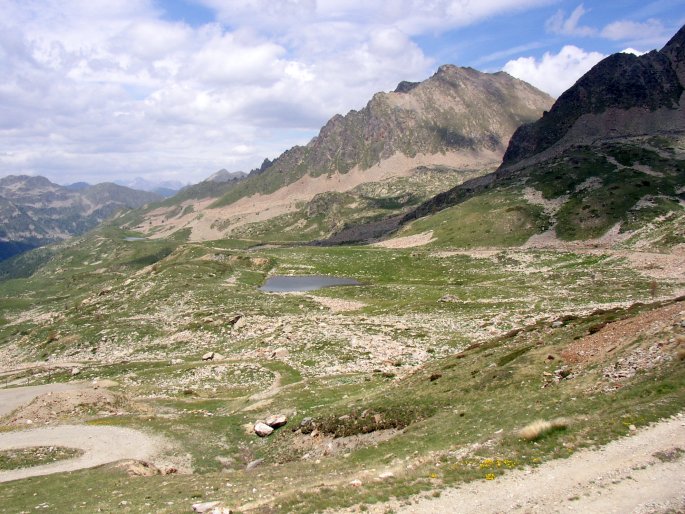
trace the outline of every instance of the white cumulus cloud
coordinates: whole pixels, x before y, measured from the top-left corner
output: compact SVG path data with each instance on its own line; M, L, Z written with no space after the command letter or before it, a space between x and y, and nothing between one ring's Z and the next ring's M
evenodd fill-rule
M672 29L667 28L662 21L655 19L649 19L644 22L637 22L629 20L619 20L606 25L601 32L601 36L607 39L615 41L621 41L630 45L646 49L658 48L665 44L672 33Z
M306 142L331 115L361 108L376 91L392 89L401 80L423 80L438 66L417 44L418 36L431 35L554 2L550 0L393 0L378 2L363 0L195 0L186 4L204 4L216 19L198 26L167 18L162 0L0 0L3 14L0 26L0 173L39 173L57 181L129 179L140 175L197 182L220 168L249 170L265 157L274 157L292 145ZM547 69L545 60L527 67Z
M592 67L606 56L597 52L589 52L572 45L566 45L556 54L546 52L539 60L533 57L523 57L508 61L502 69L509 74L529 83L553 96L557 97L572 85Z

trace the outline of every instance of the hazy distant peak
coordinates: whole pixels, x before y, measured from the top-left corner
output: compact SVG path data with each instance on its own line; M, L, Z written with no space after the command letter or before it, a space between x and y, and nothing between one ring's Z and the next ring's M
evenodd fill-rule
M203 182L212 182L221 183L241 179L247 176L247 174L241 171L234 172L230 172L225 169L221 169L208 177Z

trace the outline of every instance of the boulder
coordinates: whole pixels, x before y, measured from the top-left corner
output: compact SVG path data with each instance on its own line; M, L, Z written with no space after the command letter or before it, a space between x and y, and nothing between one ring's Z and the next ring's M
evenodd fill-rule
M271 359L281 359L286 358L289 356L289 352L286 348L280 347L276 349L271 353Z
M236 324L243 316L242 314L236 314L226 319L226 322L227 324L232 326Z
M221 507L221 502L217 501L210 501L208 502L204 502L192 504L192 508L194 512L202 514L207 513L213 512L213 509Z
M134 460L136 461L127 461L121 464L120 467L124 468L128 475L133 476L140 476L147 477L162 474L161 470L151 463L146 461Z
M254 433L261 437L266 437L270 435L274 430L273 428L263 422L257 422L254 426Z
M71 375L74 376L75 376L81 373L81 370L78 368L76 367L71 370Z
M282 414L278 414L274 415L269 415L265 421L265 424L274 429L279 428L287 424L287 417Z
M211 351L213 352L208 352L203 355L202 358L203 361L213 360L215 356L215 352Z

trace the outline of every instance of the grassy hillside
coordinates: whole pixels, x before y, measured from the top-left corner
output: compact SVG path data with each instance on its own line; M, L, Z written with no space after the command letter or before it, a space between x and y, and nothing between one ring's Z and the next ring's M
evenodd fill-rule
M682 279L651 277L635 270L627 259L612 253L582 254L537 250L501 250L481 255L419 249L393 250L368 247L247 249L248 241L230 240L206 242L123 240L128 234L110 226L52 251L50 260L35 260L31 277L3 280L0 296L0 361L7 370L32 361L40 366L12 371L3 378L25 384L110 378L119 384L113 389L126 399L115 412L74 409L60 418L61 422L135 427L168 437L174 456L192 467L194 473L136 478L110 467L0 484L0 501L10 511L30 510L45 502L49 513L80 508L110 510L123 501L127 512L185 512L195 501L221 499L240 512L311 512L358 503L371 503L468 480L496 478L507 469L538 464L608 440L682 407L684 371L679 345L685 334L678 317L683 305L666 300L683 287ZM256 289L268 274L318 274L354 277L364 285L326 289L307 294L268 294ZM530 443L517 436L517 430L537 418L551 419L568 417L567 426ZM289 414L289 423L269 438L259 439L244 426L277 411ZM577 345L591 344L594 334L610 334L614 350L579 361ZM279 385L262 403L250 397L270 388L275 380ZM227 361L201 361L207 351L221 352ZM59 362L79 362L80 375L58 366ZM624 362L635 363L623 378L606 370L621 370ZM502 199L502 211L521 205L511 197ZM246 463L264 458L258 470L245 471ZM633 319L648 332L622 327ZM538 221L540 211L515 209ZM352 488L349 481L359 478L363 486ZM496 196L482 201L498 206ZM384 470L394 477L377 480Z
M654 225L660 225L683 215L683 189L685 185L685 145L682 138L638 138L578 147L565 151L562 155L515 173L498 172L493 183L488 188L469 193L457 187L450 193L454 199L446 201L455 205L416 221L401 230L397 235L404 236L432 230L438 246L470 247L487 246L515 246L524 243L533 235L552 229L556 237L563 241L587 240L600 237L616 226L619 234L642 230ZM665 243L671 245L685 242L677 229Z
M345 193L332 191L318 194L310 201L301 203L297 210L265 221L246 224L231 231L233 237L270 242L305 242L325 238L347 227L402 214L437 194L470 178L486 173L489 170L461 170L445 167L432 166L419 168L412 176L362 184Z

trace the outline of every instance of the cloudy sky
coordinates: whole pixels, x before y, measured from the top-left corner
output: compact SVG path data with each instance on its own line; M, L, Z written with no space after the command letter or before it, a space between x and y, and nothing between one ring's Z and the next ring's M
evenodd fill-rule
M155 181L198 182L220 168L247 171L295 144L305 144L332 115L363 107L374 92L392 90L400 80L424 80L445 62L487 71L504 70L556 96L605 55L628 49L642 52L661 47L685 22L685 0L619 0L611 1L515 0L0 0L0 170L0 174L41 174L56 182L130 180L139 176Z

